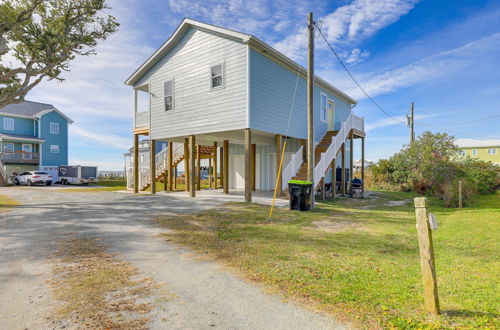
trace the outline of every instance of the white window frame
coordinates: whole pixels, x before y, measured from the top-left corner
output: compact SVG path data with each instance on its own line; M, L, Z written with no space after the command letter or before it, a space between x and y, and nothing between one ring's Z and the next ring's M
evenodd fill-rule
M59 123L55 122L50 122L49 127L50 134L59 134L60 130L60 128Z
M320 121L323 123L327 123L328 121L327 109L328 103L328 95L325 93L321 92L320 95ZM323 96L325 100L325 101L324 105L323 103Z
M221 62L223 63L218 63L210 66L209 71L209 82L210 90L215 90L224 89L225 87L225 62ZM219 86L214 87L213 84L213 79L219 76L212 77L212 69L218 66L221 66L221 70L222 84Z
M174 79L172 79L165 81L163 84L163 95L164 111L167 112L171 112L175 110L175 83ZM166 104L165 99L169 96L172 98L172 108L167 110L166 108ZM165 93L165 84L169 82L171 82L171 86L172 92L171 90L171 95L167 95Z
M3 151L8 152L15 152L15 147L14 143L4 142L3 147ZM12 146L12 148L7 148L7 146ZM12 150L7 150L10 149Z
M477 149L472 149L472 150L471 154L475 156L477 155Z
M15 122L14 118L3 118L3 129L7 131L14 131L15 129ZM12 124L7 124L10 123Z
M60 153L60 150L59 145L55 144L51 144L53 145L50 145L50 153L54 153L54 154L58 153L56 154ZM56 150L57 148L57 152Z
M488 149L488 154L491 155L495 155L497 153L497 149L495 148L492 148Z

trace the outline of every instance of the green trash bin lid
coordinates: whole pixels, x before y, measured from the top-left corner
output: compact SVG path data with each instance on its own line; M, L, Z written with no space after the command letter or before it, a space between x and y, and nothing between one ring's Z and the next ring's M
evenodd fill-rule
M295 180L291 180L287 182L290 184L307 185L312 185L313 183L309 181Z

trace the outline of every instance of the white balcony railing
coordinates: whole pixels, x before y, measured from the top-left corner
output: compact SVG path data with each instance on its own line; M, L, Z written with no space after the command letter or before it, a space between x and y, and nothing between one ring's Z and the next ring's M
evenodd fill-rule
M283 170L282 177L282 189L285 190L288 186L288 181L290 180L296 175L300 168L303 162L303 147L301 146L297 152L291 155L291 160Z
M135 128L140 128L149 126L149 111L142 111L144 112L139 112L135 114Z

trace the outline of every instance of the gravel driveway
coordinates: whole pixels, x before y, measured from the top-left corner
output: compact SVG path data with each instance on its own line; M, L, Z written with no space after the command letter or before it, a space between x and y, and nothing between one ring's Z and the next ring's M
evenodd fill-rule
M200 211L217 205L215 201L199 200L180 197L123 194L114 192L67 192L51 187L14 187L0 189L0 193L19 201L22 205L14 208L8 213L0 213L0 329L42 329L54 327L47 318L55 303L51 298L48 282L50 270L46 257L55 251L55 240L70 232L82 237L97 237L110 246L110 251L118 252L129 262L139 269L141 275L150 277L159 282L165 282L168 290L175 299L155 302L156 311L150 323L151 329L203 329L210 328L233 329L327 329L342 328L339 322L329 317L310 312L292 303L281 301L279 297L266 294L259 286L245 282L213 262L200 260L191 252L168 243L157 236L166 230L157 226L151 221L154 216L163 212L180 213Z

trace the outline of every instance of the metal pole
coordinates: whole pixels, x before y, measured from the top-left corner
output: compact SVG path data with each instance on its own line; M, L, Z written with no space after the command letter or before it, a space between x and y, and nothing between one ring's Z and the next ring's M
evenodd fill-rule
M314 29L313 14L311 11L308 15L308 60L307 83L307 102L308 124L307 156L307 181L314 182L314 169L315 165L314 158L314 104L313 96L314 78ZM311 189L311 207L314 208L314 195L315 197L314 189Z
M410 132L410 142L414 142L415 138L414 129L414 104L412 101L411 105L410 124L411 125Z

